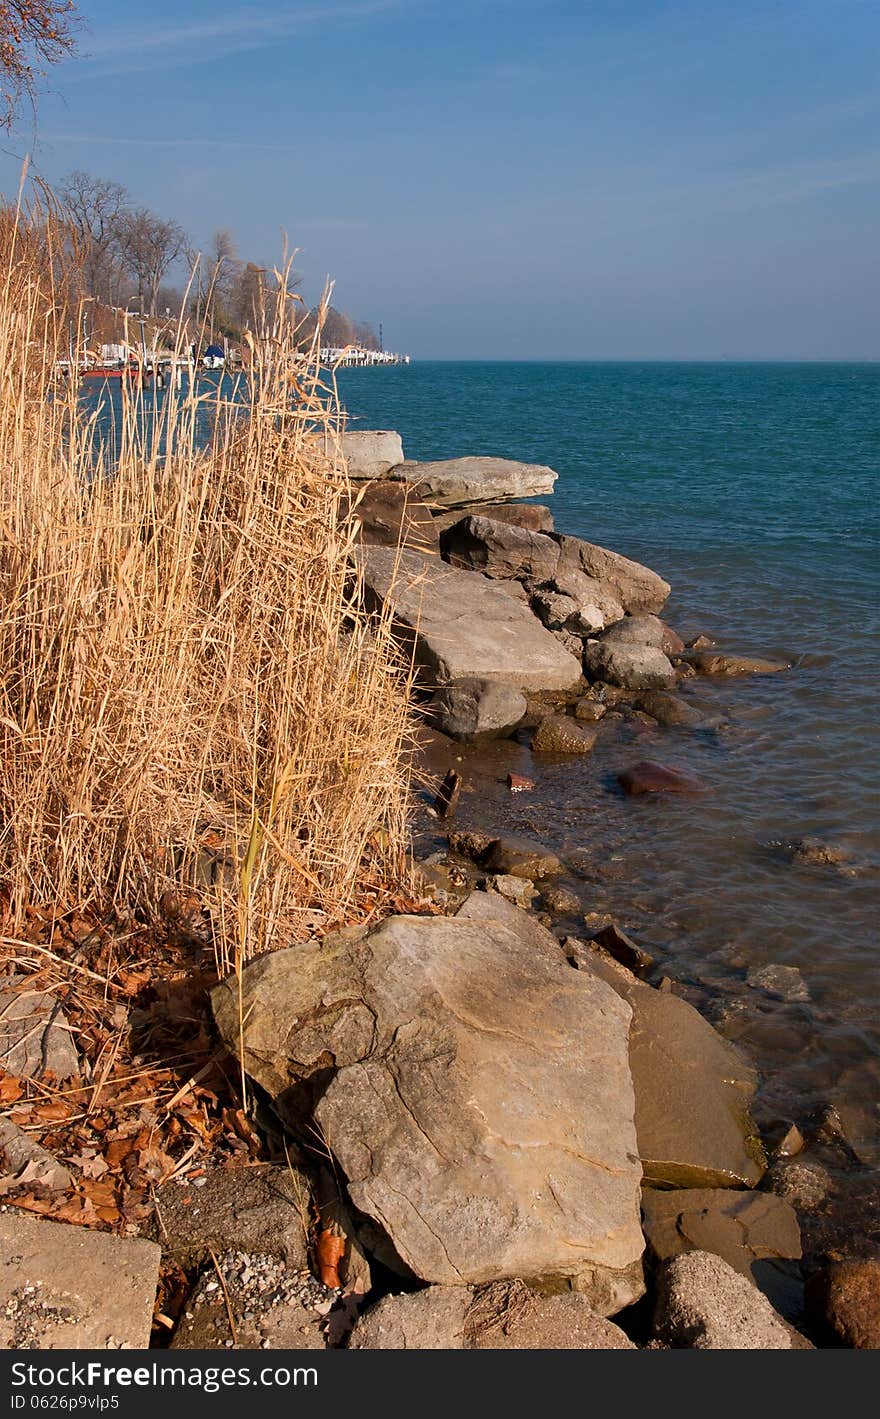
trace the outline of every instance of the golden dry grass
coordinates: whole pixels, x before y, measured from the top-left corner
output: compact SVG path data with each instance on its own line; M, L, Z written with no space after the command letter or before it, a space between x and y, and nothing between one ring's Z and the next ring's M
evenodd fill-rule
M122 401L112 475L94 470L96 429L76 391L54 380L56 358L66 353L69 315L58 287L50 224L34 212L0 228L0 881L13 924L33 902L59 909L186 910L194 893L209 911L222 970L363 910L364 893L398 881L403 873L407 793L408 673L397 657L387 620L362 613L350 566L355 527L340 514L352 494L339 446L340 416L332 393L321 382L316 349L298 352L286 272L279 273L277 298L251 348L251 400L232 410L215 394L168 391L156 414L151 394L134 386ZM196 446L211 402L209 443Z

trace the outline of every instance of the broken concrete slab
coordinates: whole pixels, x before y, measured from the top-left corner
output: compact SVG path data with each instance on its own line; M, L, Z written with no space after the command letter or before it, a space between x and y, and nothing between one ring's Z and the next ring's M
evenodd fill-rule
M161 1254L156 1244L139 1238L126 1238L10 1212L0 1214L0 1345L12 1349L69 1349L146 1348L149 1343Z

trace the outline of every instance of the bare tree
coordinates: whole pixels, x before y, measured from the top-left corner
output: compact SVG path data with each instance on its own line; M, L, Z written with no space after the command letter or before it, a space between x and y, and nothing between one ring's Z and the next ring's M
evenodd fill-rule
M82 171L74 171L65 178L59 188L59 194L66 215L76 236L86 286L89 293L110 305L120 293L120 270L121 242L130 207L130 198L127 189L118 183L95 177Z
M8 130L12 126L17 110L24 99L34 100L38 81L48 67L59 62L75 48L75 32L79 18L72 0L0 0L0 124Z
M185 232L177 222L165 220L144 208L138 208L127 215L122 224L120 246L123 262L136 281L141 310L152 316L156 316L159 290L170 267L187 250L188 240Z

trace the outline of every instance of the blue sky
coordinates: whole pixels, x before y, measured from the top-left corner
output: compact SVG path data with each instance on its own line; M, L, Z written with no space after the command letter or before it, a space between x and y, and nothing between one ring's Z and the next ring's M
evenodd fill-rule
M385 328L386 344L422 358L877 358L880 354L880 3L876 0L424 0L282 0L126 3L84 0L80 56L58 68L39 104L36 127L4 142L0 186L8 195L17 186L18 158L33 145L36 169L51 182L77 167L126 183L137 201L180 220L200 246L219 225L233 229L242 256L273 263L287 232L311 299L331 274L339 307Z

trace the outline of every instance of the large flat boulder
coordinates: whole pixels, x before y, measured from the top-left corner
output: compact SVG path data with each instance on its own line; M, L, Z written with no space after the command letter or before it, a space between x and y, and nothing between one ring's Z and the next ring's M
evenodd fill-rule
M639 1180L627 1044L630 1008L596 976L571 971L551 934L506 902L491 919L393 917L368 934L346 932L258 959L244 970L240 985L232 977L213 992L214 1014L226 1045L243 1051L245 1069L271 1094L283 1119L302 1127L302 1094L314 1090L313 1124L346 1181L352 1204L392 1246L391 1258L425 1281L463 1286L513 1276L569 1285L618 1309L640 1293Z
M480 571L495 579L527 579L539 583L552 581L559 559L559 547L553 539L545 534L484 516L472 515L463 519L440 535L441 552L450 565L467 570Z
M500 681L528 692L547 690L565 692L573 689L581 678L581 663L560 645L523 603L515 600L488 579L449 567L436 559L413 552L398 553L392 548L366 547L358 552L367 600L377 605L391 601L395 622L402 637L411 644L424 681L434 687L466 680Z
M19 1349L73 1349L144 1348L148 1347L159 1275L160 1246L138 1238L126 1238L9 1212L0 1215L0 1347Z
M560 568L567 566L581 571L589 577L610 587L617 596L625 612L632 615L643 612L658 614L668 598L671 588L659 575L640 564L620 554L571 536L559 536L558 540L560 548Z
M349 430L342 435L342 450L347 462L349 476L354 480L382 478L393 468L402 463L404 457L401 437L396 431L382 430Z
M518 526L533 532L551 532L555 529L553 516L545 505L530 503L491 503L474 505L473 510L476 515ZM436 529L439 534L461 521L466 514L461 508L437 512L434 517Z
M629 1003L633 1012L629 1049L636 1104L636 1130L646 1183L669 1188L738 1188L755 1186L764 1172L764 1161L748 1105L758 1083L755 1069L688 1003L672 993L661 992L641 982L605 954L584 945L570 945L570 957L579 968L599 975Z
M470 456L449 460L416 463L400 461L399 465L391 470L391 477L422 484L428 494L437 504L448 507L458 507L488 502L512 500L551 494L558 475L549 467L493 457Z

